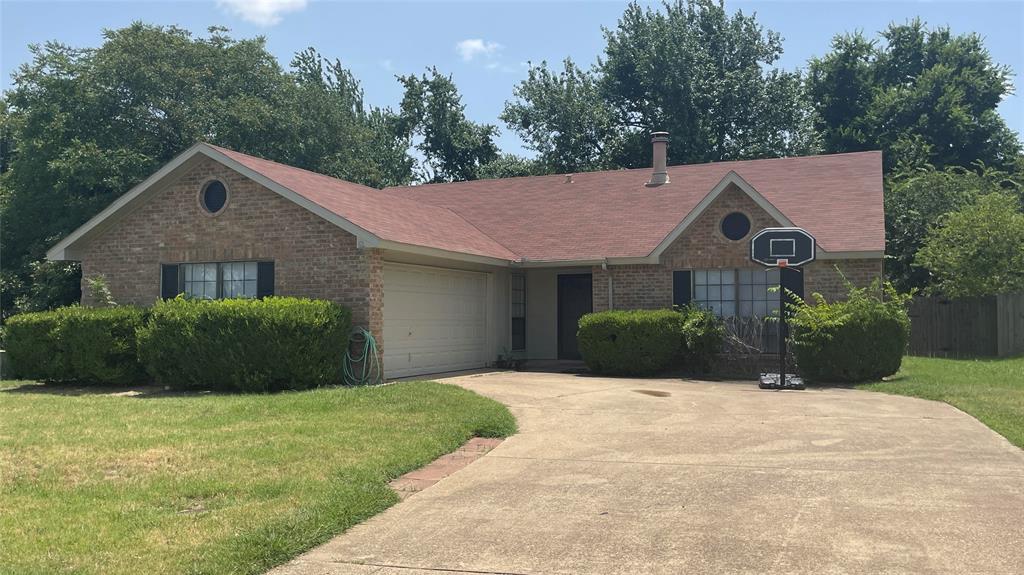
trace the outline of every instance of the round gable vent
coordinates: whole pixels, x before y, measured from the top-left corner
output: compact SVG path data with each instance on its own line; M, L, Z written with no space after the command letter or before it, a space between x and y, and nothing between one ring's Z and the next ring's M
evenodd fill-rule
M734 212L725 216L721 223L721 232L727 238L734 241L738 241L747 236L751 228L751 224L749 219L745 214L738 212Z
M200 200L204 209L211 214L216 214L223 210L227 202L227 190L224 184L218 180L212 180L205 185L202 190Z

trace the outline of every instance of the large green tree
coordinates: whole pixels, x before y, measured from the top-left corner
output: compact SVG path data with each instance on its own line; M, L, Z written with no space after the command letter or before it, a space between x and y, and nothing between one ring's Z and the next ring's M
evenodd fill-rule
M552 70L545 61L530 67L527 78L514 89L514 100L507 102L501 118L511 128L517 132L538 155L539 161L558 172L578 172L611 167L615 158L621 155L620 139L623 131L616 121L613 109L604 99L598 86L599 76L596 71L582 69L567 57L561 71Z
M842 152L881 149L885 152L886 169L920 167L926 164L941 169L947 166L974 167L978 161L989 167L1009 168L1020 152L1020 142L997 112L998 102L1012 92L1010 69L994 62L978 34L955 35L947 28L928 29L922 21L914 20L904 24L893 24L881 34L880 40L869 39L860 32L838 36L834 39L831 52L810 62L807 87L815 109L816 126L826 152Z
M62 304L74 298L78 280L74 266L45 264L41 261L47 248L190 145L204 141L374 186L405 183L412 179L412 160L407 156L408 138L395 129L397 119L388 111L364 106L358 82L336 62L328 62L311 50L297 55L291 71L285 71L266 49L262 38L234 40L221 28L211 28L207 37L195 37L184 29L136 23L126 28L105 31L101 47L81 49L54 42L31 47L32 58L13 75L13 87L2 96L0 210L3 257L0 284L3 312Z
M1020 210L1020 199L1014 195L996 192L981 197L972 205L946 215L930 228L914 262L927 269L932 278L929 291L952 297L981 296L1024 291L1024 214Z
M409 75L397 77L405 90L401 104L400 131L407 136L417 138L416 147L424 157L421 167L421 179L428 182L446 182L478 179L481 166L498 159L499 151L494 139L498 134L497 128L489 124L479 124L471 121L466 117L464 104L452 78L441 73L435 68L431 68L421 76Z
M914 262L923 244L930 228L945 215L973 205L979 197L997 193L1006 193L1020 197L1024 202L1024 189L1014 175L976 165L975 171L957 167L938 170L927 168L896 173L887 179L885 195L887 275L901 291L926 288L934 276Z
M606 45L603 58L588 72L567 60L561 72L551 71L545 63L532 68L506 107L503 119L554 169L567 171L597 167L640 167L650 163L649 132L667 129L672 135L669 163L690 163L808 153L816 148L800 74L773 68L782 54L782 39L776 32L765 30L752 15L727 12L723 2L711 0L677 0L653 9L630 3L615 28L605 30Z

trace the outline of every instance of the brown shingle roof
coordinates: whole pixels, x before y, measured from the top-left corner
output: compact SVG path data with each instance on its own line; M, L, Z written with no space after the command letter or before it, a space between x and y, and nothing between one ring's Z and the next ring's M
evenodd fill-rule
M606 171L575 174L570 184L560 175L426 185L378 190L217 147L234 160L386 240L508 260L589 260L610 257L647 257L730 171L735 172L794 224L814 234L821 249L830 252L884 251L881 151L675 166L669 168L671 183L648 189L649 169Z

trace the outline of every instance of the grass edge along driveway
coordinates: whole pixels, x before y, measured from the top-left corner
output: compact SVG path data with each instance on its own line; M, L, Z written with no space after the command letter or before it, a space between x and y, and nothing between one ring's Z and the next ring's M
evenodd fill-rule
M0 386L0 559L6 573L168 574L172 573L237 574L262 573L394 504L398 500L388 481L459 447L472 436L503 437L515 432L515 420L503 405L461 388L432 382L411 382L371 388L332 388L267 395L159 394L134 396L55 394L49 387L27 382L2 382Z
M909 396L945 402L971 415L1018 447L1024 449L1024 356L1003 359L963 360L916 357L905 357L900 372L887 381L858 385L859 389Z

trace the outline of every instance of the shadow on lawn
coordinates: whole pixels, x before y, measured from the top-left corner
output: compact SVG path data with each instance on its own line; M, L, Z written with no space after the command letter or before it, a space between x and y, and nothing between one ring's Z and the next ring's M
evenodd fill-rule
M0 389L0 393L52 395L73 397L89 396L129 397L142 399L176 397L190 397L212 395L236 395L230 392L196 391L186 391L167 388L153 384L119 386L79 384L27 382L18 386Z

